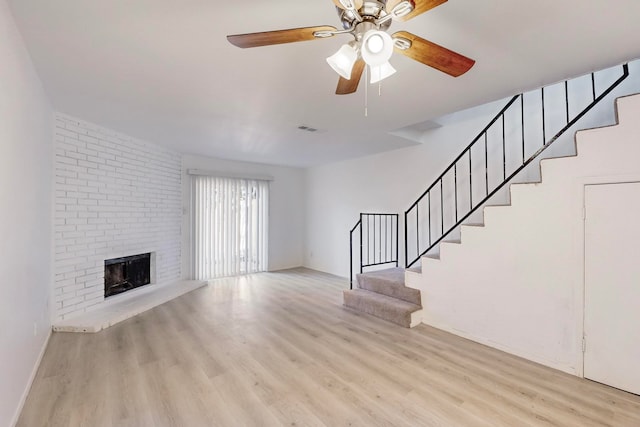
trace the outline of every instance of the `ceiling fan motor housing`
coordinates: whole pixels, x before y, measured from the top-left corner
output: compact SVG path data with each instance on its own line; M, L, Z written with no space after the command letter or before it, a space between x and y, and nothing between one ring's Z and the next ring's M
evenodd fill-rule
M363 22L360 24L367 23L375 23L375 21L387 15L385 8L386 1L365 0L362 7L358 10ZM358 25L359 21L353 11L336 7L341 22L344 29L348 29ZM391 19L378 25L373 25L380 30L385 31L391 26ZM366 32L368 30L364 30L362 33Z

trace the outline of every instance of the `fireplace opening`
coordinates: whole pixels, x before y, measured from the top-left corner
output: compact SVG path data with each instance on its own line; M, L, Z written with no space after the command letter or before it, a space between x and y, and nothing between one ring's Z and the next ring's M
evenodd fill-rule
M104 298L125 292L151 283L151 253L142 254L105 260L104 283Z

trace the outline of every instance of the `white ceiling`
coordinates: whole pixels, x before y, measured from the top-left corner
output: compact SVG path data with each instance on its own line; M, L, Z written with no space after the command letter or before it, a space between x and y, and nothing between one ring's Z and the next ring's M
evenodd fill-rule
M640 57L637 23L640 16L640 0L595 1L575 0L452 0L410 21L392 23L390 33L404 29L477 60L476 66L457 80L396 53L391 61L398 73L383 82L381 98L377 86L369 86L368 117L364 117L364 80L355 95L334 95L338 77L324 61L351 36L243 50L228 44L225 35L318 25L341 26L331 0L246 0L242 2L206 0L10 0L13 11L55 109L131 135L171 147L180 152L240 160L305 167L403 147L413 143L394 130L435 119L442 115ZM313 134L296 129L302 124L322 130Z

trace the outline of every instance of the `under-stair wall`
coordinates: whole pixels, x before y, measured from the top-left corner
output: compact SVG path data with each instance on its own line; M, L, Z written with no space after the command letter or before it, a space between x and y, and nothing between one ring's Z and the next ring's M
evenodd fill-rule
M445 243L441 248L441 260L422 259L422 273L407 272L407 286L421 290L424 323L566 372L582 376L583 299L584 279L584 226L583 213L585 184L640 181L640 95L621 98L616 102L619 125L577 132L577 156L543 160L541 164L542 182L537 184L517 184L510 187L511 205L484 208L484 227L462 226L461 244ZM627 242L622 239L620 243L635 251L636 242Z

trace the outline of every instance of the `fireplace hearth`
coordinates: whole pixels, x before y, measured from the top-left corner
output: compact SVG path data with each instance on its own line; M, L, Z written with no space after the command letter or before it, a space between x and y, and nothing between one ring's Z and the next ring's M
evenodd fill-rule
M119 294L151 283L151 253L145 253L136 255L105 260L104 281L104 298Z

